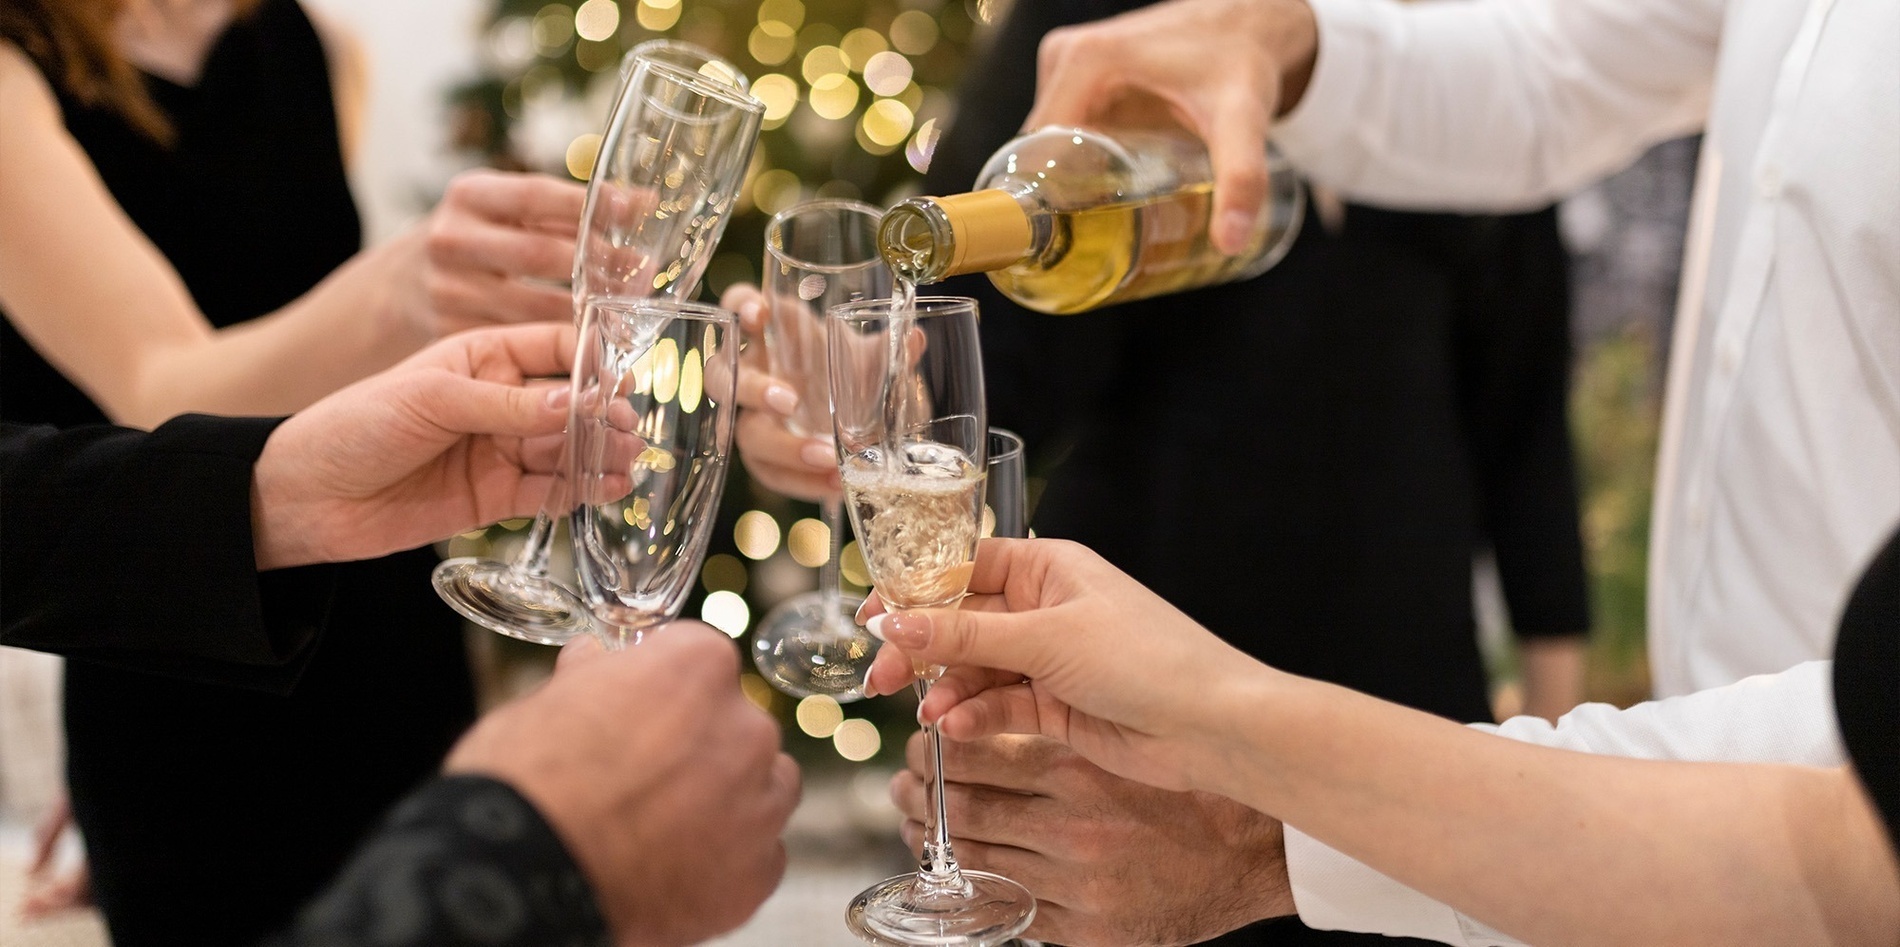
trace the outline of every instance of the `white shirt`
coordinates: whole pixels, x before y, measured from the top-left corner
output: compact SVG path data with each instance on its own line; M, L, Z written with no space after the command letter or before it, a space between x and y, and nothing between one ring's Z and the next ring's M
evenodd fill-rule
M1672 354L1652 530L1649 625L1652 666L1659 694L1683 694L1830 655L1838 612L1856 575L1900 516L1900 1L1863 0L1479 0L1403 7L1385 0L1312 0L1321 32L1315 75L1300 106L1275 132L1276 143L1313 179L1358 199L1395 206L1505 210L1539 206L1623 165L1652 143L1706 126ZM1505 735L1619 755L1841 763L1823 664L1704 695L1620 712L1580 707L1554 731L1513 720ZM1420 936L1475 947L1517 943L1287 829L1288 870L1302 918L1311 926Z
M1486 0L1404 6L1379 0L1314 0L1321 35L1315 75L1299 108L1275 130L1275 141L1305 174L1352 197L1393 206L1511 210L1548 202L1624 165L1651 144L1707 124L1669 374L1653 524L1648 632L1657 693L1681 694L1831 655L1835 619L1855 576L1900 517L1900 3L1888 0Z

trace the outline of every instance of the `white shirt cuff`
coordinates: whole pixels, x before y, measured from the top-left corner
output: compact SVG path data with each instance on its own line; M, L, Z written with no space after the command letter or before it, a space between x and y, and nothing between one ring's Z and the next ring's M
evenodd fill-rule
M1398 27L1389 4L1378 0L1309 0L1317 22L1318 41L1314 72L1299 104L1274 126L1272 140L1296 165L1305 166L1323 161L1333 146L1350 134L1362 111L1358 104L1365 95L1384 50L1388 47L1390 32Z

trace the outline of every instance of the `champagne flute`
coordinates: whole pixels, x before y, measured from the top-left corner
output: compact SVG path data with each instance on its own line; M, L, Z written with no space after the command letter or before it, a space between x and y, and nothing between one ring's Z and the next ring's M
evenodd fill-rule
M593 296L687 298L693 293L730 216L757 138L764 106L731 84L663 60L635 57L613 112L589 185L578 238L573 283L578 315ZM439 563L432 578L439 595L467 619L497 632L536 643L560 644L589 629L588 610L575 594L548 576L555 512L566 510L565 482L558 478L516 557L507 563L464 556ZM669 44L665 52L675 56L683 44Z
M966 593L984 517L984 486L989 443L975 301L966 298L918 298L911 307L895 310L890 300L874 300L834 307L828 320L833 416L847 506L868 569L881 598L892 609L954 606ZM945 818L940 743L935 725L924 728L931 767L923 857L918 872L881 881L856 897L847 909L847 927L864 942L889 947L995 947L1023 932L1034 918L1035 900L1025 887L995 874L960 869L955 859ZM916 685L920 698L943 669L920 667Z
M880 256L877 233L882 210L859 201L819 200L797 204L775 215L766 228L762 290L766 304L765 347L769 372L795 386L800 400L786 427L803 438L832 433L825 318L832 306L891 295L893 277ZM820 500L821 513L828 537L828 555L820 570L818 590L792 597L774 608L755 629L751 654L763 677L781 690L798 697L825 694L845 703L862 697L863 679L878 644L853 618L861 599L844 597L839 582L839 556L843 527L842 498L830 495Z
M636 642L647 629L678 616L710 545L730 454L737 409L738 330L736 316L718 307L660 299L593 298L586 303L572 385L570 476L575 504L569 520L581 593L593 615L595 631L612 651Z

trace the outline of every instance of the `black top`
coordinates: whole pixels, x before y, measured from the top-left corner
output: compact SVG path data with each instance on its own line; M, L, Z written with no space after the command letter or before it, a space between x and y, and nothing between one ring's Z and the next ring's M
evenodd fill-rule
M1470 562L1481 544L1495 546L1515 629L1521 634L1578 634L1590 624L1565 407L1569 365L1567 265L1551 211L1509 218L1406 214L1351 207L1342 233L1329 234L1311 214L1290 255L1260 278L1062 318L1030 312L1007 301L980 275L951 281L943 291L980 299L992 423L1021 432L1030 448L1031 477L1045 480L1031 523L1038 534L1082 541L1250 655L1291 672L1324 679L1459 720L1490 718L1486 679L1474 638ZM956 121L938 147L924 187L929 194L965 191L988 156L1018 130L1033 101L1037 44L1049 30L1145 5L1137 0L1042 0L1017 4L960 91ZM1285 922L1237 932L1221 944L1393 943L1381 937L1305 931Z
M1844 609L1837 640L1834 685L1836 706L1844 741L1857 773L1879 809L1895 851L1900 853L1900 533L1896 533L1867 569Z
M335 567L304 654L294 641L249 641L246 675L220 677L191 656L133 671L117 658L183 635L216 636L194 612L225 615L231 602L186 602L146 612L142 623L86 627L82 600L54 627L94 636L85 642L40 639L34 646L70 653L65 690L69 788L92 863L95 891L117 946L246 944L283 925L293 909L331 875L381 810L431 772L474 711L459 621L429 590L433 554L425 549L381 560ZM193 88L149 78L152 94L176 126L177 140L168 150L141 136L116 115L61 98L67 127L90 156L116 200L178 270L205 315L219 327L269 313L304 293L358 249L361 231L344 175L326 58L314 28L293 0L266 0L218 40ZM101 412L31 349L9 323L0 334L0 418L67 425L100 421ZM178 538L183 566L206 561L215 542L241 542L234 523L206 520L197 505L144 507L137 518L101 526L90 543L117 544L127 530L166 532ZM68 579L94 589L98 605L132 602L158 594L131 570L96 569Z

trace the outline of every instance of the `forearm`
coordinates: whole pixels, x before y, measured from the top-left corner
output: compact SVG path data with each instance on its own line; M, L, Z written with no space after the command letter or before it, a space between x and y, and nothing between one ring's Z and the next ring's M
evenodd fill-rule
M1650 143L1683 133L1701 123L1721 25L1720 3L1708 0L1637 4L1622 0L1480 0L1462 3L1400 4L1382 0L1314 0L1320 30L1316 68L1301 103L1275 131L1275 139L1307 176L1354 199L1394 207L1508 210L1538 207L1626 163Z
M1273 815L1416 890L1532 943L1890 943L1900 921L1900 892L1864 842L1880 837L1867 806L1843 803L1853 784L1844 771L1787 767L1660 763L1595 757L1514 743L1330 686L1281 676L1261 681L1250 713L1223 712L1218 722L1235 740L1224 767L1224 793ZM1842 918L1852 912L1877 920L1874 928L1855 929Z

